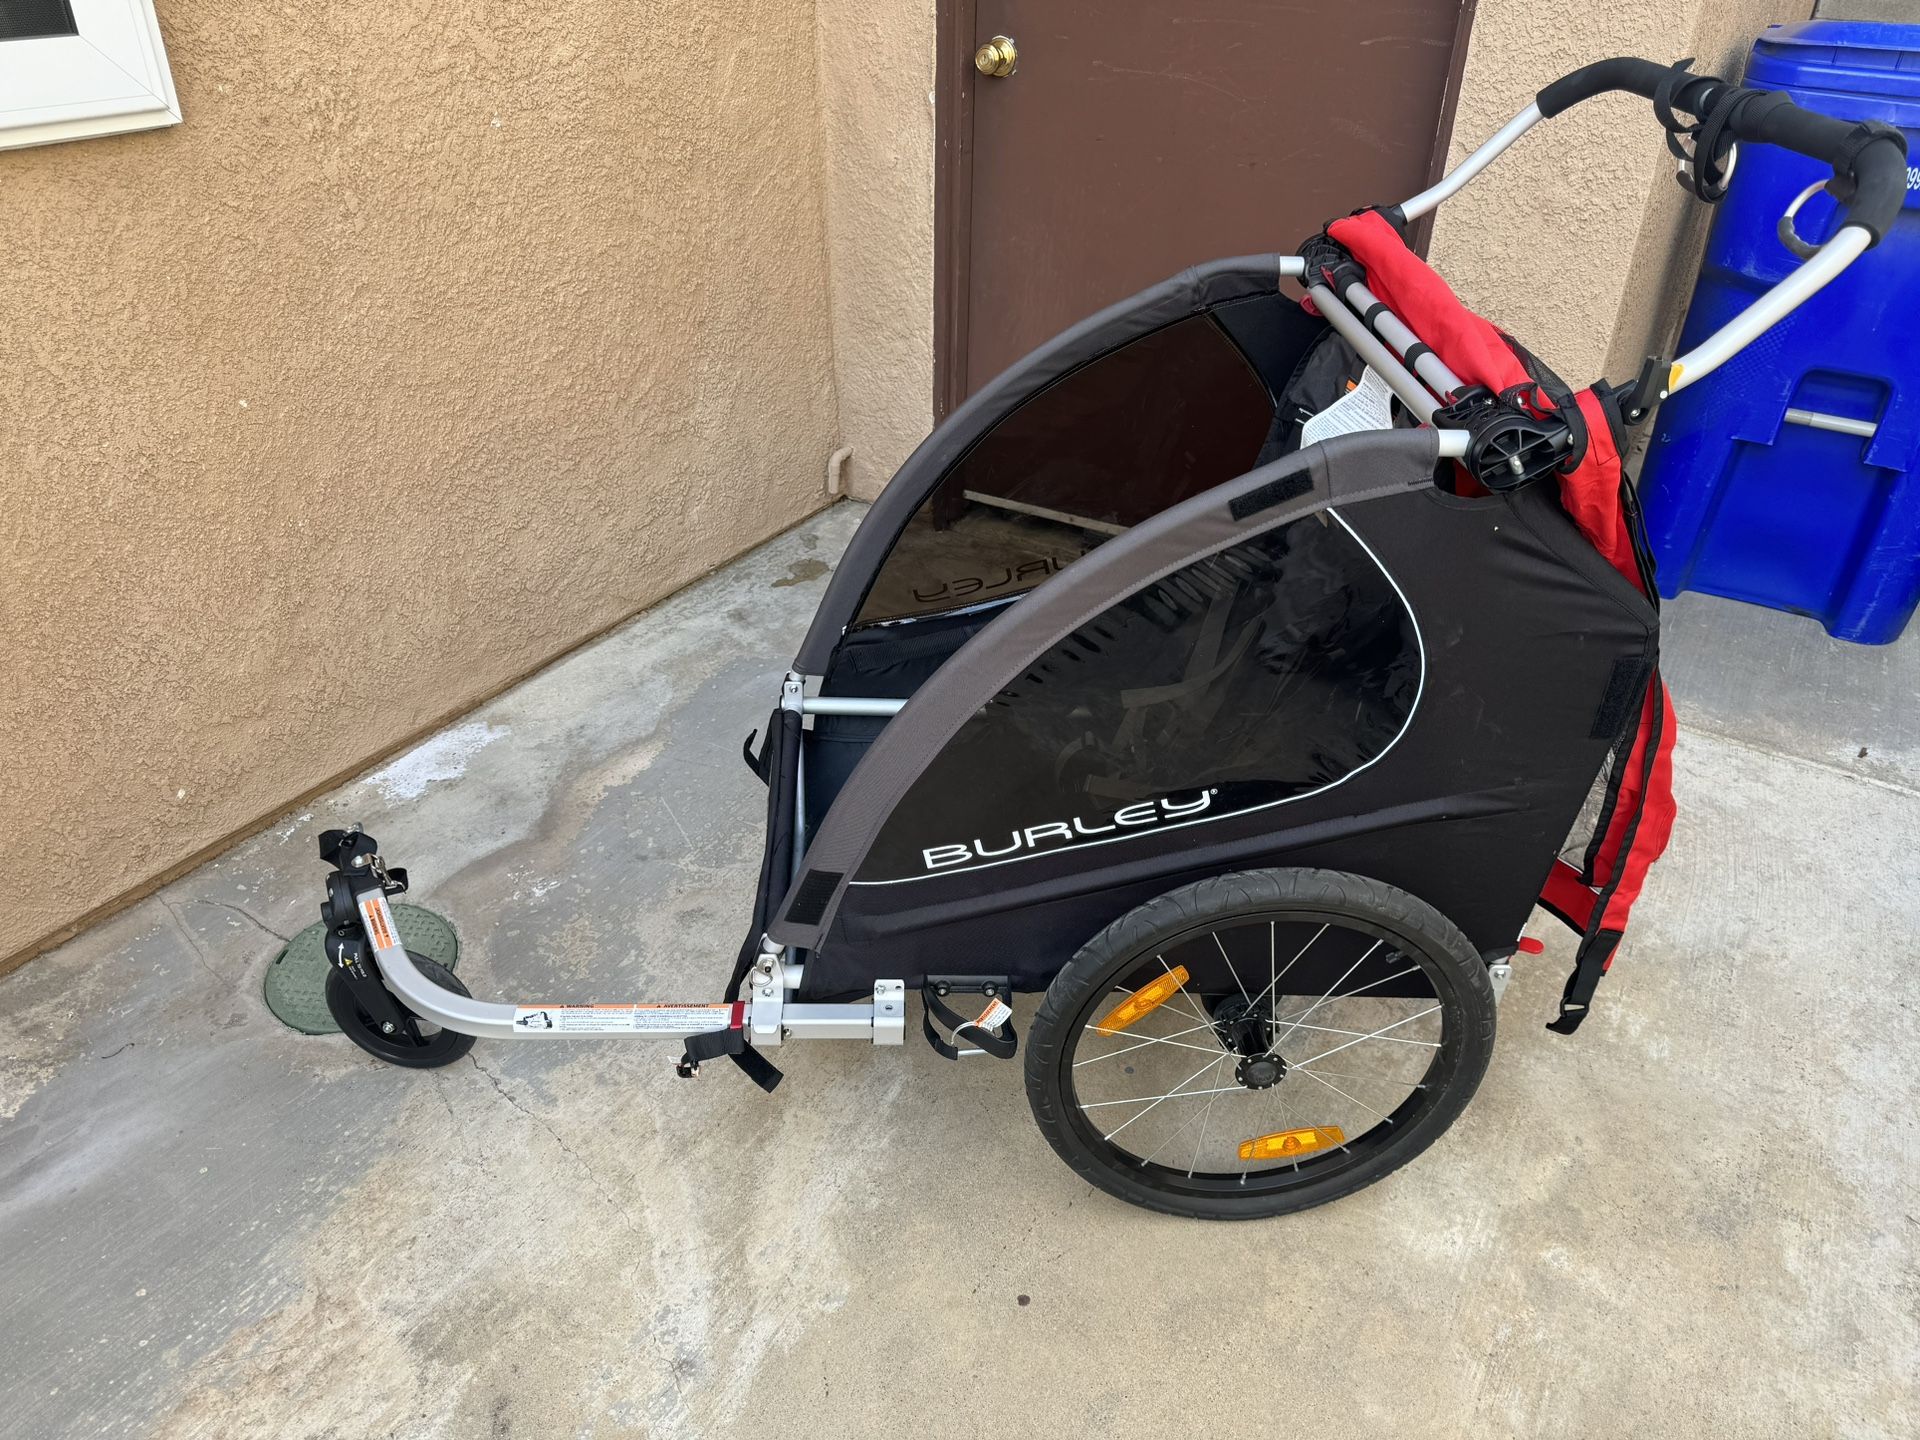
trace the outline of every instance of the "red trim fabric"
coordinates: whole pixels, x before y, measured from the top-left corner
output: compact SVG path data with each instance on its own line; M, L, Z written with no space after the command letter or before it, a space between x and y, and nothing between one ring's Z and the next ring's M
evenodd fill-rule
M1525 367L1496 327L1461 304L1444 280L1409 250L1395 229L1377 212L1367 211L1331 223L1328 235L1349 251L1367 272L1367 287L1424 340L1457 375L1470 384L1482 384L1497 392L1529 380Z
M1541 898L1583 927L1590 942L1602 931L1622 931L1651 865L1668 844L1675 815L1671 760L1676 731L1670 697L1656 672L1650 683L1632 747L1619 761L1619 795L1586 882L1571 868L1556 864ZM1467 383L1483 385L1496 392L1531 381L1525 366L1496 327L1461 304L1443 279L1408 249L1399 234L1378 212L1368 211L1333 222L1327 232L1366 269L1368 288L1411 328ZM1622 465L1605 407L1590 389L1576 395L1589 440L1581 464L1560 478L1560 497L1566 512L1613 568L1643 589L1622 499Z
M1561 859L1556 859L1541 893L1541 904L1563 918L1574 929L1584 930L1590 922L1597 900L1595 890L1585 883L1578 868Z

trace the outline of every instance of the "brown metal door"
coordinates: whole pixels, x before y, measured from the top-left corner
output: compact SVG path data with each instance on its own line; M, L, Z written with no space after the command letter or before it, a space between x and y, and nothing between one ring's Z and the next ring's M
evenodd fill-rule
M1456 56L1464 52L1470 0L948 0L942 10L938 394L943 412L1049 335L1113 301L1205 258L1290 249L1326 221L1361 206L1403 200L1428 184L1448 126ZM1012 37L1018 52L1014 73L1001 78L975 73L974 50L997 35Z

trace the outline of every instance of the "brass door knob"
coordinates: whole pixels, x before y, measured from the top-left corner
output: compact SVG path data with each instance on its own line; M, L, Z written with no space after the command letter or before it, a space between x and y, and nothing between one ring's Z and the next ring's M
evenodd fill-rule
M975 68L984 76L1002 78L1012 75L1016 69L1018 53L1014 40L1004 35L997 35L979 47L974 57Z

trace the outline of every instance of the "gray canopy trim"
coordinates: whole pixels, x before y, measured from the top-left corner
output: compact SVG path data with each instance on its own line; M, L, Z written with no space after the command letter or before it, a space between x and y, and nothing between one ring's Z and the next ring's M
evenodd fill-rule
M793 666L802 675L824 674L841 636L852 623L878 569L927 496L977 441L1036 394L1079 368L1133 340L1221 304L1278 291L1282 277L1278 254L1219 259L1187 270L1083 320L1012 365L959 407L911 454L867 513L833 574Z
M1199 559L1338 504L1355 504L1430 486L1440 457L1436 432L1422 428L1345 435L1281 458L1169 509L1104 544L1011 606L949 658L876 737L807 847L803 872L783 901L768 934L779 944L817 950L872 841L922 771L970 718L1055 645L1119 601Z

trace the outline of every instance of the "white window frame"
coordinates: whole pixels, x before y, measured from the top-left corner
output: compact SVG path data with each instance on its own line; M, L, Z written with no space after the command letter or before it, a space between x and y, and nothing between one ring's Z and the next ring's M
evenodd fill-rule
M152 0L69 0L78 34L0 42L0 150L179 124L180 112Z

